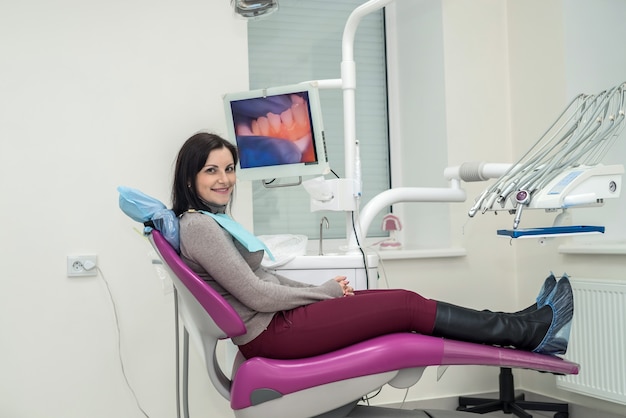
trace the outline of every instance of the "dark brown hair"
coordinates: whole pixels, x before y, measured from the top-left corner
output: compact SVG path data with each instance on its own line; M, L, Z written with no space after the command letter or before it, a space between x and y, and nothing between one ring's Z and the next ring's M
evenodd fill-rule
M176 161L172 191L173 212L178 216L189 209L194 209L212 211L200 198L196 192L196 178L197 174L204 166L210 153L216 149L227 148L231 153L236 166L238 159L236 147L230 142L215 134L207 133L197 133L192 136L184 143L179 152Z

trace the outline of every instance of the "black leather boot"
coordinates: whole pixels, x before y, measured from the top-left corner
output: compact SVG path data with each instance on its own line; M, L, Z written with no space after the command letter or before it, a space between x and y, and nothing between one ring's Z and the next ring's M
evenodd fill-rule
M442 302L437 302L437 308L433 335L453 339L470 342L513 347L526 350L532 350L539 346L551 325L553 317L553 312L551 306L545 306L526 313L507 313L487 311L479 311Z
M441 302L437 302L437 307L433 335L470 342L504 346L510 346L539 353L551 355L564 354L567 349L574 310L574 301L572 288L568 278L565 274L556 284L545 299L545 305L529 312L506 313L487 311L478 311Z

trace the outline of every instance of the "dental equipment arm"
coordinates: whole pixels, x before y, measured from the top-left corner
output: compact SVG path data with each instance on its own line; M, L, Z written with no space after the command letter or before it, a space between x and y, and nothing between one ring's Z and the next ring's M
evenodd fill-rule
M506 170L493 185L486 189L477 199L468 214L472 218L479 210L483 213L489 210L508 210L516 214L512 228L517 229L521 220L521 216L523 208L554 210L575 207L603 205L604 199L620 197L621 179L624 169L622 165L605 166L600 163L623 129L625 116L624 104L626 96L626 84L621 84L595 95L580 95L574 99L546 132L522 158Z
M354 58L354 38L360 21L366 16L392 2L394 0L370 0L355 9L349 16L345 26L342 41L342 51L341 74L344 109L344 145L345 175L347 179L355 180L360 178L360 173L355 172L359 166L356 161L357 155L356 120L356 101L355 97L356 81L356 70ZM346 235L349 239L348 247L356 249L356 236L351 226L352 222L351 213L346 213ZM358 187L355 185L352 198L357 209L360 198ZM366 233L367 229L361 229Z
M447 188L432 188L404 187L392 188L380 193L370 200L363 208L360 213L360 220L358 228L360 228L359 236L365 236L370 225L376 215L385 208L395 203L402 202L462 202L466 200L466 194L464 190L460 188L458 182L453 182L453 187ZM352 235L348 244L349 248L356 248L357 244L354 235Z

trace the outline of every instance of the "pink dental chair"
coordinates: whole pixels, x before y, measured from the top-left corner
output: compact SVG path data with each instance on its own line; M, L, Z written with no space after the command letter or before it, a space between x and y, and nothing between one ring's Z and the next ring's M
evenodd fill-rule
M402 333L383 336L319 356L295 360L276 360L256 357L247 360L239 354L235 361L231 379L226 376L216 360L217 341L244 334L245 326L232 307L185 264L159 231L153 230L149 237L172 279L176 292L178 313L184 327L184 353L187 354L189 337L200 350L210 379L217 391L229 402L236 418L361 417L454 417L467 416L467 412L445 411L414 411L358 405L361 398L387 384L397 388L407 388L417 383L426 366L453 365L483 365L504 368L524 368L559 374L578 374L578 365L556 357L511 349L468 343L411 333ZM188 361L186 356L183 365L183 408L188 417L187 382Z

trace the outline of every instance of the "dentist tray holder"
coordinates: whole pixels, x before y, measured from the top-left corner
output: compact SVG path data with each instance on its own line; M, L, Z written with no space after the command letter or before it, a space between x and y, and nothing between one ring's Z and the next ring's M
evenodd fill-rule
M577 234L604 233L604 226L582 225L565 225L563 218L569 208L603 206L605 199L620 197L624 165L602 165L601 161L623 130L625 116L624 105L626 84L624 83L594 95L581 94L572 101L554 123L525 155L515 165L467 163L448 172L449 177L457 176L466 181L485 181L490 174L499 178L478 197L468 214L472 218L477 212L506 211L514 215L512 229L497 230L498 235L514 238L537 237L550 237ZM555 220L553 227L518 229L524 209L543 209L549 212L563 211Z

